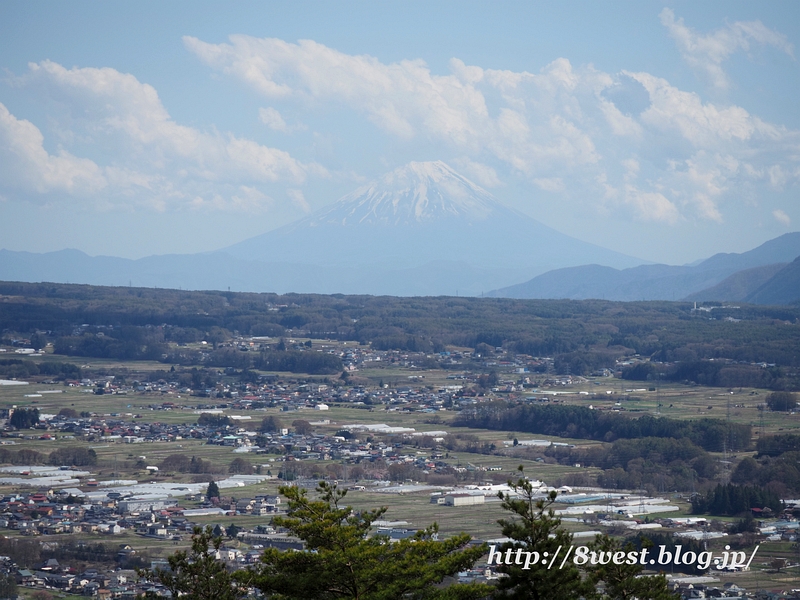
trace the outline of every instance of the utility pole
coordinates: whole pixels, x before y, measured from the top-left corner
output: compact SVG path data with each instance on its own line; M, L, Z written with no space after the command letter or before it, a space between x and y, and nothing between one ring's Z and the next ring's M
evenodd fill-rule
M727 450L733 447L732 440L732 434L730 420L730 394L728 394L726 400L726 434L724 444L724 475L723 484L727 484L729 482L730 472L730 464L731 462Z

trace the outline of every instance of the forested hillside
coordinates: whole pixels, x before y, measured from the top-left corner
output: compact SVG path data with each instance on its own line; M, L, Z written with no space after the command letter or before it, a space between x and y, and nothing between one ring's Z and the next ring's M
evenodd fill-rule
M695 364L673 375L678 380L693 380L710 370L717 373L712 385L761 385L777 389L796 388L794 369L800 366L800 308L751 306L732 307L707 306L695 311L691 303L583 301L445 297L395 297L289 294L283 295L222 292L192 292L157 289L48 284L0 283L0 328L8 342L18 337L54 342L56 352L83 356L176 360L172 354L176 344L206 341L211 345L234 334L277 337L287 335L358 341L382 349L394 349L432 353L442 351L448 346L475 347L482 343L527 355L555 357L556 370L580 375L598 368L614 366L617 359L637 354L664 363ZM659 367L632 378L646 378L666 370ZM224 366L225 356L219 354L219 366Z

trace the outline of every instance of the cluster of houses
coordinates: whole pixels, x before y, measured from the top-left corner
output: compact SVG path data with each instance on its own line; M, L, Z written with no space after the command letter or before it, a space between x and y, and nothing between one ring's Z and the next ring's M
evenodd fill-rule
M0 523L28 535L54 536L60 533L91 532L98 534L98 539L115 539L113 535L130 529L142 536L178 541L193 531L196 525L190 518L195 514L204 514L203 509L185 510L173 499L147 501L107 497L101 500L78 500L64 491L42 490L33 493L8 495L0 499ZM46 589L99 598L134 598L147 592L167 596L167 591L157 583L139 578L131 567L165 568L168 564L162 559L137 561L136 551L128 544L106 543L116 554L114 568L77 570L52 558L30 565L17 565L8 557L0 557L0 573L13 578L18 585L36 589ZM301 541L277 532L269 525L263 524L246 530L216 527L219 534L245 542L247 546L224 544L213 551L217 559L226 563L231 570L257 563L264 547L301 550L304 546ZM751 593L731 583L723 585L712 577L690 577L676 576L671 582L672 588L686 600L695 598L788 599L797 597L790 594ZM204 506L211 509L220 509L229 514L267 515L279 509L280 497L264 495L251 498L227 498L213 506L208 502ZM485 496L473 490L457 491L434 494L431 501L455 506L482 504ZM459 574L462 581L490 581L497 578L497 574L489 565ZM414 534L414 529L378 528L377 533L397 540ZM698 525L679 520L664 520L666 526Z
M394 381L374 389L278 382L276 377L266 377L258 384L238 385L223 381L222 372L212 368L203 371L203 381L193 386L167 379L123 382L113 376L89 377L64 382L69 386L88 388L98 393L115 394L145 393L176 397L189 395L231 399L240 404L267 402L291 405L304 403L339 402L398 404L411 403L419 398L408 398L409 394L420 391ZM313 350L292 340L287 340L295 349L331 353L341 358L345 371L353 373L361 368L383 364L410 370L421 370L444 364L448 369L467 368L459 377L460 381L425 398L423 403L441 405L454 395L470 394L469 385L479 383L481 375L470 370L481 371L487 369L514 375L513 379L498 381L491 390L498 393L521 391L525 387L533 386L530 372L544 373L553 371L553 358L534 358L522 355L508 354L499 347L493 356L484 356L477 352L441 352L433 354L392 350L374 350L370 346L315 343ZM216 346L248 351L258 351L271 346L266 339L239 337ZM210 357L211 345L200 347L198 359L203 365L203 353ZM548 379L535 382L545 386L563 384L560 380ZM409 384L424 384L424 375L409 377ZM212 385L208 375L217 380Z
M23 536L54 536L71 533L95 533L113 555L105 558L115 560L116 567L112 569L93 569L81 572L52 558L38 564L18 565L8 557L0 557L0 574L14 578L18 585L33 588L44 588L102 598L135 598L149 591L164 596L165 590L155 583L139 579L132 567L166 568L165 560L144 561L129 544L113 544L114 535L131 531L141 536L177 542L193 532L198 524L190 519L193 514L209 514L202 509L184 510L175 499L151 500L130 500L106 497L102 499L77 498L65 491L43 490L32 493L13 494L0 498L0 526L20 532ZM261 525L249 530L219 528L219 534L248 542L251 549L243 551L225 544L213 550L217 559L225 562L233 569L258 562L261 548L270 547L302 549L301 541L277 533L269 525ZM264 495L251 498L226 498L214 505L204 503L215 514L246 514L263 516L277 511L281 501L277 495ZM58 548L58 541L42 543L42 547Z
M39 589L45 589L104 599L125 598L132 600L148 592L160 593L158 587L146 582L140 582L135 571L122 569L111 571L92 569L81 571L60 564L57 559L48 559L30 568L20 568L7 557L0 557L3 562L0 569L5 573L13 576L18 586Z

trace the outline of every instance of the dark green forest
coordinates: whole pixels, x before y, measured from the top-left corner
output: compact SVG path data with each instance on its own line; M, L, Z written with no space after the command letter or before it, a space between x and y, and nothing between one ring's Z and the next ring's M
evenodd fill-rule
M161 360L180 364L181 358L174 345L204 340L214 345L236 334L254 336L294 336L357 341L377 348L433 353L451 346L475 348L482 344L519 354L554 357L557 372L580 375L601 367L613 366L617 357L639 355L660 363L628 370L624 376L633 379L666 379L726 386L756 385L773 389L797 389L800 364L800 308L752 306L718 307L709 312L694 312L690 303L545 300L445 297L396 297L290 294L281 295L209 291L205 292L58 284L0 283L0 329L8 342L21 335L40 346L43 338L54 343L56 353L79 356ZM268 356L264 368L283 367L298 357ZM244 360L233 353L219 354L214 361L221 366L245 367L224 362ZM332 363L313 366L319 372L333 372L339 366ZM254 357L248 365L257 368Z
M715 488L704 495L697 495L692 499L693 513L702 514L708 513L719 516L729 516L746 515L750 513L752 507L769 508L773 514L778 514L783 510L783 505L777 494L772 491L753 486L728 484L724 485L718 484Z
M601 468L597 483L603 487L618 489L636 489L644 487L651 491L688 490L709 485L718 473L717 460L708 453L726 450L748 450L751 444L751 426L714 419L680 420L649 415L633 418L627 414L566 405L538 404L498 401L464 409L456 417L452 425L506 431L515 431L576 439L588 439L614 443L587 447L550 446L544 454L564 465L578 464ZM774 475L774 471L764 470L764 474ZM773 484L772 476L763 482Z
M510 431L516 431L580 439L590 439L609 442L619 439L654 438L686 439L692 443L709 451L721 451L725 447L731 450L744 450L750 446L751 429L749 425L730 423L716 419L681 420L649 415L634 418L615 412L594 410L579 406L521 403L499 401L491 403L485 403L475 408L462 410L453 422L454 426Z

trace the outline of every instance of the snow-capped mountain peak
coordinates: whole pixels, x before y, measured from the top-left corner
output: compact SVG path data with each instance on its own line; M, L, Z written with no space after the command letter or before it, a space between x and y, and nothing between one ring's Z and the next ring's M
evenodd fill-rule
M480 222L486 219L501 206L491 194L459 174L442 161L429 162L411 162L354 191L310 219L312 226L327 223L336 223L344 225L366 224L385 225L407 225L428 223L444 218L458 217L469 222Z
M453 293L469 289L471 293L503 287L559 267L596 263L619 267L632 266L641 262L567 236L500 202L488 192L455 171L443 162L409 162L333 203L295 222L221 250L235 257L271 264L267 269L286 269L287 277L294 277L296 289L308 289L313 280L329 277L334 271L377 284L373 276L387 282L386 287L358 288L364 290L414 290L406 293ZM443 282L464 281L457 285Z

